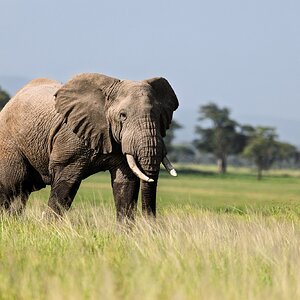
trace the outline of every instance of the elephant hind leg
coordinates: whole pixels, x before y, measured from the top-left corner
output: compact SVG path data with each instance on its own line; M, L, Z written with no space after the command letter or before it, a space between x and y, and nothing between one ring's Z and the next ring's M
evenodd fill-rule
M26 206L27 201L29 196L29 193L21 193L20 195L13 197L13 198L8 209L8 213L12 215L18 216L22 214Z
M21 215L21 214L25 208L30 192L23 192L20 188L18 189L13 189L9 190L5 189L0 184L0 210L8 213L11 215Z
M9 215L18 216L22 214L24 210L25 209L29 194L23 194L25 193L18 195L8 196L5 194L0 194L0 211L8 213Z
M0 182L0 210L3 211L8 211L10 207L11 201L10 197L5 193L3 187Z
M19 214L24 210L29 196L32 191L37 190L45 186L40 176L37 171L33 169L25 158L20 155L19 153L15 152L9 156L5 157L0 160L0 206L1 210L4 210L14 214Z

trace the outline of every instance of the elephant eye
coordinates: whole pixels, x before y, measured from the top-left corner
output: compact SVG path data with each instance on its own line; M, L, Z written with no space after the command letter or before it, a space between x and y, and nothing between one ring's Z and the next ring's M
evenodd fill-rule
M120 121L123 122L127 119L127 116L125 112L121 112L120 115Z

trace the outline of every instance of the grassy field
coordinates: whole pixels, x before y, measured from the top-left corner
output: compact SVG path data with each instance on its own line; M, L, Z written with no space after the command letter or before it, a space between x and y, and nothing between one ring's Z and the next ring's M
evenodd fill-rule
M285 170L268 172L262 181L258 182L253 171L246 169L229 169L229 174L225 176L216 175L213 167L195 167L179 166L179 178L172 178L163 172L160 179L158 197L158 217L156 223L145 220L139 213L135 223L130 229L116 224L109 175L105 173L98 174L84 181L70 211L62 221L52 222L40 219L49 193L47 189L33 194L25 214L20 218L0 216L0 299L300 299L300 293L300 190L300 171Z

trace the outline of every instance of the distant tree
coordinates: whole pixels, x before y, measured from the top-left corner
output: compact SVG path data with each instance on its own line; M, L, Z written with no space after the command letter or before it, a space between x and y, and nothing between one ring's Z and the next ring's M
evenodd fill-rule
M176 162L182 162L191 163L195 161L195 158L196 154L193 145L189 144L178 144L180 145L176 145L172 146L172 151L170 155L170 157L171 161Z
M281 156L282 158L285 157L290 150L287 146L277 141L277 136L275 128L271 127L257 127L250 138L248 143L243 152L245 156L253 160L257 168L257 178L259 181L262 177L262 171L270 169L273 163Z
M0 85L0 110L2 109L9 100L10 99L10 95L4 90L3 90Z
M295 164L296 167L298 165L299 167L300 159L300 152L298 147L296 154L295 152L295 158L294 156L295 160L294 162Z
M195 140L194 144L197 149L209 153L213 153L217 160L218 168L219 173L226 173L227 167L227 159L228 155L241 153L247 142L247 137L246 133L250 130L251 126L240 126L237 122L230 118L230 110L227 108L220 108L214 103L209 103L209 104L201 106L199 112L200 114L199 121L203 123L209 122L209 127L199 126L196 127L196 133L199 137L199 139Z
M300 154L296 146L293 145L285 142L278 142L280 141L277 142L278 146L278 152L277 159L276 159L280 166L283 164L288 165L296 165L299 159L299 154Z
M175 120L173 120L171 124L169 129L168 130L165 139L164 137L164 142L167 149L168 153L171 153L174 149L173 143L175 136L175 131L183 127Z

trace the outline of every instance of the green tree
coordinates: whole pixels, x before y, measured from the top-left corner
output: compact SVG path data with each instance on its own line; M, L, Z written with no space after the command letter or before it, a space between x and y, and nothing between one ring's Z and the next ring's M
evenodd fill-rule
M247 136L245 133L248 128L246 127L241 127L237 122L230 118L230 110L227 108L220 108L214 103L209 103L209 104L201 106L199 112L200 114L199 121L203 123L209 123L207 127L201 126L196 126L196 133L199 137L199 139L195 140L194 144L197 149L204 152L213 153L217 160L218 168L219 173L226 173L227 167L227 159L228 155L241 153L247 142Z
M173 143L175 136L175 131L183 127L175 120L173 120L170 126L164 139L164 142L167 149L168 153L172 153L172 152L174 149Z
M10 95L5 91L1 88L1 85L0 88L0 110L2 109L9 100L10 99Z
M278 142L280 141L277 142L278 146L278 152L277 159L276 159L280 167L283 163L286 167L287 164L289 166L294 165L296 164L299 158L299 152L296 146L293 145L285 142Z
M193 163L195 159L195 154L194 147L190 144L180 144L172 146L172 151L169 158L170 158L172 162L184 162Z
M243 152L245 156L253 160L257 168L257 178L259 181L262 177L262 171L270 169L273 163L279 158L280 150L280 144L277 140L277 134L275 128L271 127L257 127L250 138L248 143Z

